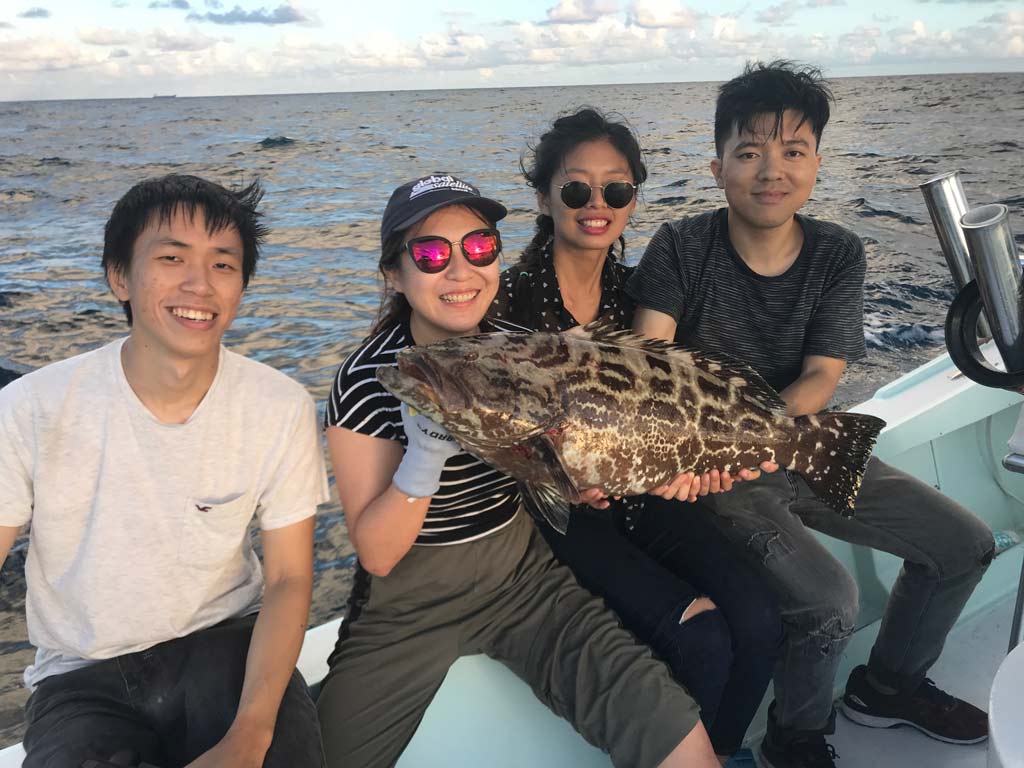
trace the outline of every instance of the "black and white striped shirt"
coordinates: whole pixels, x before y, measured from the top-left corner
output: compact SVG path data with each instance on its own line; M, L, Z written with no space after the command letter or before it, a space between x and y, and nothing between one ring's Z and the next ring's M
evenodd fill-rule
M763 276L752 271L733 248L728 236L728 208L721 209L663 225L651 240L644 255L625 287L640 306L670 315L679 323L675 341L707 351L724 353L748 364L779 392L799 377L804 356L819 355L851 361L864 357L863 308L865 257L862 243L856 235L838 225L796 215L804 234L804 245L789 270L777 276Z
M518 510L520 499L514 480L467 453L461 453L447 460L441 478L440 489L432 498L423 527L415 543L419 545L448 545L466 542L485 536L509 524ZM415 343L406 321L367 340L343 362L338 371L325 409L325 427L335 426L408 445L400 414L400 401L382 387L376 377L378 366L395 365L397 352ZM483 332L501 331L522 332L524 328L500 321L485 321L480 325Z

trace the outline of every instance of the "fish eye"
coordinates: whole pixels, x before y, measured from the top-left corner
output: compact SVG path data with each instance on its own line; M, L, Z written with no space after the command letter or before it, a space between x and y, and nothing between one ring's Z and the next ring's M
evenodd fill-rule
M479 356L477 352L473 351L465 352L464 360L468 362L472 362L477 360Z

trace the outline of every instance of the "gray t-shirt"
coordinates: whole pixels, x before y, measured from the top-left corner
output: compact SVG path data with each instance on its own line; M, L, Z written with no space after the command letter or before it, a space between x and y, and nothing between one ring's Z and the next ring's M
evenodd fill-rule
M88 353L40 369L0 389L0 526L32 525L26 566L28 638L38 650L35 664L25 671L26 684L33 688L40 680L99 660L141 650L259 609L263 584L260 563L251 546L248 525L255 515L262 530L280 528L310 517L327 497L327 483L314 404L303 387L278 371L222 348L217 375L202 402L185 424L161 424L136 396L123 373L120 340Z
M767 278L752 271L734 250L728 236L728 208L721 209L663 225L651 240L644 255L625 287L640 307L668 314L678 322L676 342L708 351L724 353L751 366L779 392L799 377L804 356L818 355L853 361L865 356L863 328L864 247L857 235L837 225L798 215L796 219L804 234L804 244L798 257L785 273Z

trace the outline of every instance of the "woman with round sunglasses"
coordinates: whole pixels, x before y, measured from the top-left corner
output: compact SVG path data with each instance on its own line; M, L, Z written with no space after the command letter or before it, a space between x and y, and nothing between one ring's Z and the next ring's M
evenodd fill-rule
M687 473L646 496L608 500L598 488L583 493L592 506L576 508L564 536L539 519L538 525L557 557L574 571L580 583L604 599L630 629L668 663L675 677L697 698L710 738L721 763L735 755L731 765L753 765L751 753L739 747L769 683L782 638L782 628L772 594L717 528L711 512L690 502L707 493L727 491L735 480L727 474L714 472L699 476ZM594 108L584 108L557 119L533 149L529 168L522 164L527 183L536 190L539 210L536 233L518 264L504 271L490 316L543 331L561 331L599 319L629 329L635 305L623 288L631 269L623 264L624 230L635 207L637 189L648 177L638 142L627 125L609 120ZM753 479L757 473L744 471L739 479Z
M405 407L375 377L379 366L394 366L397 352L408 346L487 331L524 331L509 323L483 319L497 291L501 240L495 224L507 210L455 176L440 174L409 181L393 192L382 219L380 268L386 282L380 316L366 341L341 364L326 407L325 422L327 442L350 537L359 557L352 592L318 702L328 768L393 765L411 738L449 668L460 655L485 653L514 670L549 708L572 723L587 740L610 753L616 765L718 767L695 701L599 600L579 586L569 570L558 563L522 508L515 481L464 452L442 427Z

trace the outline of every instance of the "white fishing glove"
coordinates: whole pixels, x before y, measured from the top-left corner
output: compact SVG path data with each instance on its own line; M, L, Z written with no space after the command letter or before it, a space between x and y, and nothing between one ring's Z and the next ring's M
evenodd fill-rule
M440 479L446 460L462 452L461 447L445 429L426 416L411 409L403 402L400 409L404 428L408 441L406 452L393 478L393 485L412 499L432 496L440 488Z

